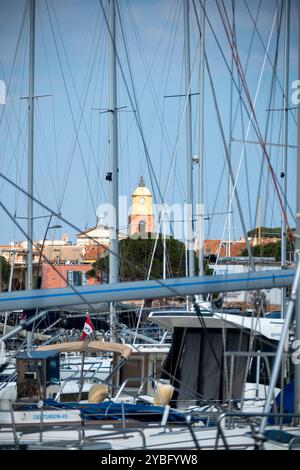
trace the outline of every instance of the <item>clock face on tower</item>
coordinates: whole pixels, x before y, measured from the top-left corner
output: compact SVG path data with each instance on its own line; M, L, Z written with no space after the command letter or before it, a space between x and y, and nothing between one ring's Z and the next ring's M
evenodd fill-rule
M139 203L143 205L144 203L145 205L145 200L142 196L139 200Z

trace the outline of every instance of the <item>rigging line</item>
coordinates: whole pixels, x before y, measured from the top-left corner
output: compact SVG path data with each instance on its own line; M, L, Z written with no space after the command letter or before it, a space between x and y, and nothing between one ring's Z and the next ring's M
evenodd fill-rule
M13 149L13 153L10 159L8 167L5 171L9 172L13 163L14 157L17 163L16 153L17 153L20 136L21 133L27 121L27 119L25 116L23 123L20 128L20 132L19 132L16 144L15 144ZM4 188L5 182L3 182L1 186L0 193L1 195L2 193ZM20 178L21 180L21 176L20 174ZM16 177L17 179L17 174Z
M277 21L278 25L278 30L274 58L274 67L276 71L278 63L279 45L279 32L280 28L279 27L281 23L282 19L283 9L283 4L282 2L279 18ZM263 172L265 165L265 160L262 156L261 161L261 170L259 180L257 196L257 201L255 213L255 221L257 220L258 214L258 204L259 196L261 192L262 178ZM268 108L272 108L272 103L275 102L275 76L273 71L271 83L270 94L268 102ZM271 126L271 130L273 128L274 116L272 115L270 121L270 112L267 116L267 120L264 133L266 137L266 141L268 140L269 126ZM278 8L279 3L278 1L277 8Z
M203 329L204 333L205 336L215 360L218 367L221 373L221 381L223 377L223 373L222 366L217 356L216 351L212 343L211 339L209 335L207 326L200 308L196 301L195 303L194 301L194 308L195 310L200 324Z
M10 125L8 118L9 117L5 115L5 119L7 123L7 128L8 128L6 140L6 145L2 148L6 151L5 152L7 156L7 152L6 148L8 144L8 135L10 138L13 149L12 147L12 153L7 170L8 172L14 160L17 162L17 158L16 156L19 144L20 138L22 136L22 132L23 128L26 123L26 117L25 117L22 125L18 124L18 131L17 140L15 143L12 136L10 128L9 130ZM3 189L3 185L0 193L1 194ZM3 159L3 168L4 166L4 160L6 159Z
M182 44L182 48L181 55L182 53L181 62L182 66L181 67L181 72L179 88L181 90L183 89L184 77L184 44ZM177 116L178 116L177 121L177 129L179 128L180 124L181 109L182 97L180 97L178 101L178 105ZM175 159L174 170L174 175L177 175L178 169L177 159ZM173 185L172 200L174 200L175 186L175 182L174 180ZM185 195L180 191L181 196L183 201L185 200ZM180 178L181 180L181 176L180 174Z
M208 230L209 232L214 221L214 218L217 213L216 214L216 209L219 197L219 192L216 192L216 194L213 206L211 212L209 211L207 212L207 216L209 219L208 226ZM217 189L221 187L221 184L224 178L224 175L226 164L225 158L224 158L222 167L217 185ZM226 212L224 211L223 213L224 215L228 213L228 211ZM206 179L207 181L207 176Z
M200 37L199 39L197 47L194 58L194 60L192 65L190 82L188 88L185 98L184 105L182 111L181 122L180 120L179 126L177 132L173 153L170 170L169 171L168 178L165 189L163 195L163 202L165 201L169 188L174 165L179 143L180 135L185 119L186 110L188 101L189 100L190 90L191 92L192 79L195 67L196 61L200 48Z
M164 134L163 130L162 130L160 138L159 167L159 181L162 181L162 170L163 161L164 139ZM167 85L169 79L172 59L174 50L175 41L173 41L173 46L171 50L171 58L168 65L166 76L166 83ZM165 113L165 100L163 100L161 112L162 116L161 117L164 128L166 128ZM171 38L171 33L169 36L168 46L167 50L169 51L169 49ZM177 21L177 27L179 22L180 21ZM161 79L163 76L163 74L161 74ZM166 91L166 84L164 88ZM166 54L167 58L169 54ZM175 177L176 179L176 175L175 173ZM175 34L176 36L176 31ZM165 92L164 95L166 94Z
M212 93L220 131L224 147L227 162L231 180L233 188L235 187L236 183L231 163L229 158L226 140L220 114L219 107L217 101L215 89L213 82L211 73L207 57L206 52L204 52L204 56L207 70ZM251 266L251 268L254 272L255 268L253 260L251 249L247 235L247 232L243 215L242 208L236 187L234 193L241 223L246 243L249 259Z
M106 165L106 162L104 158L102 159L100 158L102 149L101 146L101 138L102 126L100 118L99 120L98 129L95 147L96 147L96 152L97 157L96 166L96 179L95 183L96 189L96 199L98 202L101 198L102 193L104 200L108 199L107 192L103 184L98 185L98 183L101 179L99 174L105 174L105 170L104 165ZM99 104L99 108L101 107L101 103L103 94L104 81L104 75L106 71L106 67L105 67L107 56L108 43L107 39L107 35L103 34L102 43L102 47L103 51L102 58L103 62L101 65L101 60L98 61L98 65L96 73L96 78L93 93L93 102L96 95L96 91L99 87L99 83L103 84L100 89ZM101 162L103 165L103 171L101 171ZM100 14L100 8L99 10L99 16ZM110 139L107 137L107 141ZM100 189L100 195L99 192L99 187ZM100 69L102 73L100 74ZM127 120L127 113L126 118Z
M80 112L80 117L77 131L79 136L81 124L83 122L86 133L88 137L89 148L92 152L94 159L95 165L97 168L97 161L94 153L92 147L87 127L84 116L84 107L81 106L81 102L78 95L73 75L71 69L66 50L60 29L58 20L55 11L52 1L51 3L54 17L56 22L59 35L63 48L72 82L75 92L76 97L79 104ZM72 161L74 155L76 144L76 139L74 145L73 152L72 151L68 172L67 170L66 180L68 180L70 173ZM92 52L91 55L90 62L92 62L90 73L90 77L91 77L96 60L92 60ZM83 100L85 103L91 81L91 80L87 80L89 85L87 86L85 94ZM97 22L100 15L100 9L99 9L94 33L94 40L96 35L97 31ZM93 194L91 194L91 201L94 207L95 212L95 204ZM67 185L65 183L64 188L64 192L62 196L62 202L64 197ZM91 191L89 179L86 175L88 185L88 189ZM94 55L96 56L97 48L95 47ZM101 185L103 190L103 184L101 179ZM99 31L99 38L101 34L101 30ZM97 44L96 40L92 41ZM76 132L76 126L75 129Z
M246 177L247 196L248 202L249 218L250 222L250 226L253 227L253 222L251 204L249 177L248 164L247 151L245 146L245 156L244 160ZM244 140L245 138L245 127L244 116L242 106L240 102L241 126L242 124L242 136Z
M239 88L234 76L231 76L231 71L230 66L227 60L223 51L219 40L215 31L207 14L206 9L203 5L202 0L198 0L203 11L207 22L210 28L214 38L216 42L221 55L225 63L225 65L227 69L235 87L238 92ZM195 0L192 0L195 14L197 21L198 28L201 34L200 28L200 24L197 9L196 10ZM242 103L249 118L249 120L251 115L243 98L241 96Z
M231 72L230 68L221 48L221 47L208 18L206 15L206 11L204 8L204 13L210 25L210 27L212 31L216 41L220 49L220 50L230 74L231 74ZM200 23L194 0L193 1L193 5L196 18L199 31L201 35L201 32ZM215 201L213 207L213 212L215 212L215 208L217 203L218 198L218 194L216 194ZM235 185L233 188L230 204L231 206L232 204L232 200L234 196ZM208 225L208 231L210 234L210 231L213 220L211 220ZM223 169L220 175L219 186L220 186L223 175L222 176L223 171ZM239 88L235 81L233 77L232 77L236 87L239 93ZM224 234L225 234L225 230L223 230L223 234L222 237L221 242L223 242ZM226 164L225 160L224 159L223 168L224 169ZM225 224L225 228L227 224L227 220L228 216L227 216ZM241 160L240 159L239 169L241 164ZM200 0L201 6L203 8L201 1ZM243 154L243 152L241 157L242 159ZM245 106L245 103L243 102L244 106ZM246 110L248 114L249 114L247 110ZM238 175L237 173L237 177L238 179ZM207 181L207 177L206 175L206 179ZM242 98L240 99L243 101Z
M120 13L118 2L116 2L118 15L121 29L121 32L124 44L127 63L129 71L130 80L134 99L135 105L134 109L137 111L134 114L138 113L138 118L141 126L139 107L136 90L129 58L126 40L123 26L122 19ZM150 168L149 162L152 160L146 156L146 160L150 177L151 182L151 186L154 194L154 198L156 201L155 191L155 187L152 181L151 171L151 167L153 168L152 161ZM154 173L154 178L159 189L160 194L160 188L156 177ZM115 50L117 45L114 44ZM125 82L125 74L123 78ZM127 89L127 81L125 85ZM120 62L118 62L120 67L121 67ZM143 136L142 139L143 142ZM148 148L147 151L148 153Z
M278 148L276 149L275 164L275 169L277 172L280 164L280 160L279 157L280 149ZM270 205L272 217L274 216L275 206L275 193L273 193L272 196L273 201L271 207L271 202ZM282 115L280 120L279 135L282 134L283 126L283 115ZM290 206L287 201L287 197L284 197L284 194L283 196L283 200L285 200L287 204L288 208L290 208ZM283 190L283 189L279 182L280 191L281 190L283 194ZM293 214L293 218L296 223L296 219L294 215ZM266 218L266 209L265 211L265 220ZM269 177L267 182L268 184L269 182ZM267 191L267 194L269 194L269 191ZM282 224L282 219L281 222Z
M244 158L246 178L246 182L248 201L249 218L251 227L253 226L252 221L252 216L250 192L249 182L248 167L247 155L246 150L246 145L245 148L245 158ZM236 119L238 114L238 107L240 110L242 133L243 139L246 140L245 133L245 125L242 104L240 100L241 92L241 84L240 79L238 76L239 92L239 99L237 105L237 110ZM236 7L235 0L232 0L232 20L234 36L235 41L237 44L236 20ZM246 65L245 72L246 72L250 57L250 53L252 49L254 38L254 34L255 30L253 29L247 60ZM230 150L232 143L232 138L234 126L232 126L230 136ZM232 74L233 72L233 57L232 59L231 65L232 67ZM231 81L231 89L232 91L233 85ZM261 3L260 1L258 11L259 11ZM230 241L230 232L229 234L229 243ZM227 209L230 210L230 207ZM258 18L258 12L257 15Z
M216 2L221 18L229 44L233 52L234 60L236 64L237 70L241 78L245 94L252 113L254 118L255 124L255 130L258 136L265 158L267 159L269 170L271 174L275 189L281 209L288 231L290 237L295 238L290 228L288 219L287 214L284 208L278 186L278 182L262 135L256 114L252 101L251 96L247 84L243 71L236 46L232 40L232 33L230 24L226 24L226 22L222 13L220 5L218 0ZM223 8L225 11L225 15L227 18L227 12L223 0L222 1Z
M86 169L81 146L78 136L79 136L79 126L77 130L75 119L73 112L69 95L67 88L65 76L64 74L60 56L53 27L52 21L48 7L48 3L46 0L46 5L49 19L56 49L63 79L65 90L70 111L75 132L75 140L73 145L73 149L71 153L71 159L68 174L68 176L71 168L72 159L73 161L76 145L77 142L84 170L88 188L90 193L92 203L94 203L89 181ZM61 210L66 190L68 177L67 175L66 185L65 183L63 191L61 198L61 201L58 209Z
M238 92L239 100L236 106L233 122L232 128L234 128L238 115L239 107L242 120L242 129L243 135L245 135L244 126L243 111L241 99L241 86L240 79L238 76ZM243 147L243 151L245 152L245 166L247 177L247 183L248 201L249 207L250 223L252 227L253 225L252 220L250 200L250 194L248 176L248 167L247 162L246 147ZM253 28L249 47L246 61L245 66L245 73L247 72L251 53L254 41L255 33L255 28ZM255 22L259 20L258 19L261 7L262 0L260 0L257 9ZM235 39L236 41L236 33L234 13L234 7L233 9L233 21L234 27ZM231 76L233 73L232 69L233 65L233 59L232 57L231 66ZM241 158L243 158L243 154L242 152ZM231 86L232 88L232 81Z
M80 111L80 117L78 125L78 134L81 126L81 122L83 122L85 132L88 138L89 150L93 157L96 169L98 167L98 160L95 155L93 149L87 124L86 123L84 115L84 107L81 106L81 99L80 99L77 91L73 74L71 68L63 38L59 24L58 19L56 15L54 7L52 2L53 12L56 22L59 35L63 48L68 68L70 74L77 99ZM95 44L94 57L91 51L89 62L87 69L85 81L87 82L85 94L83 91L82 101L85 103L87 101L87 97L92 79L92 74L97 62L96 59L98 52L97 44L100 43L103 30L98 27L98 22L100 18L100 9L99 7L97 14L93 36L92 43ZM96 190L92 194L91 201L94 207L94 213L95 211L95 194L97 194L99 183L104 194L105 194L103 183L101 179L96 182ZM69 167L67 174L66 179L68 179L70 174L72 161L72 157L71 156ZM90 68L90 75L88 78L88 71ZM96 37L98 31L98 37ZM104 66L103 68L103 74L104 72Z
M256 89L254 101L254 107L256 106L256 102L258 97L259 91L261 84L264 71L266 62L266 56L265 56L262 67L258 84ZM244 158L246 146L244 143L239 163L237 174L237 180L239 175L241 167L242 161ZM275 20L277 15L277 11L276 9L275 13L272 27L270 33L268 43L268 48L270 45L271 39L273 32L273 28L275 24ZM248 137L251 127L253 115L251 113L251 116L247 127L246 138ZM238 78L239 82L239 87L240 106L241 104L241 84L240 77ZM233 192L235 191L235 187L233 187ZM230 204L233 203L231 199ZM233 199L233 194L232 197Z
M232 183L233 189L236 184L235 178L232 167L228 152L227 144L225 136L220 113L216 95L215 88L213 82L210 68L206 52L204 47L204 58L208 75L212 93L215 109L217 116L218 124L222 139L229 172ZM247 248L249 259L251 265L251 269L255 272L255 266L253 260L251 249L248 238L241 205L238 193L236 187L234 193L241 223ZM196 10L195 11L196 17L199 30L201 34L200 22ZM194 6L195 8L194 0L193 1Z
M85 227L87 227L88 222L90 213L89 215L88 195L88 190L86 187L85 202ZM92 139L93 131L93 127L92 110L90 113L90 135ZM88 153L88 157L87 166L88 174L90 174L90 166L91 154L90 149ZM96 200L98 201L98 197L96 196ZM97 195L97 187L96 189L96 195ZM100 133L99 131L98 135Z
M149 81L151 93L159 121L160 126L162 131L162 137L165 142L168 152L171 152L171 143L169 135L164 121L164 117L161 118L162 110L161 110L158 98L153 81L151 71L155 62L155 58L153 59L151 67L148 66L142 44L134 18L132 11L127 0L127 5L129 12L135 35L140 52L143 61L143 65L147 75L147 81ZM174 35L177 32L179 23L179 14L177 14L178 3L174 12L174 23L176 15L177 18ZM179 181L177 176L175 173L175 178L178 184L181 193L181 181ZM171 38L171 34L170 32L167 49L168 48L169 50ZM173 41L173 45L171 54L171 58L173 54L174 50L175 43ZM171 63L171 59L170 60L168 69L167 74L169 74ZM158 52L160 44L157 49ZM145 90L146 83L144 87ZM163 36L160 42L161 43ZM153 117L154 120L154 114Z
M76 147L78 145L81 161L83 166L84 172L92 203L96 213L96 208L95 203L90 185L89 179L87 174L85 162L82 148L80 143L79 134L81 124L82 120L85 123L83 116L83 109L80 104L79 98L77 92L74 82L74 78L70 69L69 70L78 102L79 100L80 113L80 117L79 122L77 127L74 114L71 103L70 97L67 86L66 79L63 69L61 58L59 53L57 41L55 35L53 24L48 4L50 1L54 14L54 18L57 20L53 4L51 0L46 0L46 6L49 20L53 37L55 48L57 54L60 67L65 90L73 124L75 133L75 140L73 145L72 156L73 160ZM67 185L64 186L60 208L61 209L66 191ZM66 52L62 41L64 51L66 55ZM69 169L70 171L71 166L70 164ZM90 139L88 139L90 145ZM67 61L69 66L68 59Z
M227 233L226 254L227 257L231 251L231 238L232 229L231 216L230 211L232 211L232 205L231 207L232 199L231 194L233 190L231 180L229 175L227 182L226 180L227 186L227 206L228 214L226 218ZM229 133L228 150L229 158L233 161L232 150L232 138L233 130L235 123L233 120L233 83L231 79L230 84L230 97L229 120ZM234 0L231 1L232 15L232 22L235 33L235 5ZM233 57L231 57L231 65L230 63L231 68L230 71L232 77L233 75ZM226 366L225 377L227 380L227 368Z
M177 133L171 164L166 185L164 190L163 197L163 205L165 204L165 200L168 192L174 167L179 143L180 135L185 119L186 108L188 103L192 80L194 70L198 53L200 49L200 37L199 39L198 46L196 50L190 76L190 81L183 106L181 119ZM159 237L159 233L157 233L155 242L153 250L151 257L149 268L149 272L151 271L155 253L157 246L157 242ZM161 211L159 215L158 223L160 223Z
M45 161L46 159L48 169L47 176L51 176L50 177L55 198L56 206L59 207L59 197L57 192L58 188L52 172L51 169L51 158L45 135L46 135L45 130L42 123L42 114L37 100L36 107L36 115L37 129L39 130L41 139L42 145L44 149L44 155L46 156ZM48 193L48 190L47 185L43 185L44 189L45 187ZM39 116L40 114L40 120L39 118L38 114Z
M269 38L269 43L270 43L271 34ZM275 21L275 17L274 18L273 26ZM243 147L243 151L245 150L245 147ZM258 89L257 89L257 92L258 92ZM248 127L248 130L249 130L249 127ZM262 75L261 76L262 77ZM276 15L275 15L276 16ZM273 28L272 29L273 29ZM257 96L257 95L256 96ZM256 101L256 100L255 100ZM255 105L255 104L254 105ZM248 134L247 135L248 135Z
M146 157L146 161L148 168L154 199L156 201L155 186L152 179L154 178L160 195L160 190L148 150L144 136L144 133L142 127L137 97L135 85L133 79L132 70L131 70L126 41L124 38L124 32L122 20L120 13L118 2L116 0L117 11L120 24L122 37L124 42L125 52L129 73L133 96L133 99L132 99L127 81L125 77L125 73L121 64L117 50L116 44L114 42L114 47L117 60L121 71L122 77L124 81L125 86L132 108L135 109L134 116L136 120L143 144ZM112 40L110 28L105 11L102 4L102 0L99 0L111 40Z
M25 34L25 29L23 24L22 27L22 32L20 29L20 34L18 40L17 48L15 54L14 61L7 87L7 95L9 94L11 89L13 86L12 81L14 77L14 70L17 65L17 60L19 61L22 59L18 59L18 55L22 56L20 52L23 46L24 48ZM17 125L19 134L18 139L21 134L24 149L26 150L26 145L21 130L17 113L15 109L14 104L15 96L17 92L15 88L15 92L11 96L11 115L14 115ZM14 143L15 139L12 136L10 122L10 118L5 111L8 108L4 105L3 108L0 120L0 127L2 121L3 115L5 119L7 124L7 136L9 136L12 144L14 147ZM5 142L6 142L5 146L2 146L1 151L5 156L5 151L8 144L8 137L6 137ZM23 61L23 73L22 80L24 75L25 56L24 54ZM5 80L5 72L3 67L4 78ZM26 16L26 10L25 12L25 18Z
M99 175L104 173L105 169L103 167L103 172L100 171L101 163L106 164L105 159L100 159L101 151L101 120L99 119L96 135L96 151L94 154L98 155L95 162L96 170L95 186L93 192L95 200L99 202L99 186L105 200L107 197L104 186L102 183L102 179ZM92 91L93 101L94 102L99 83L103 84L100 90L99 104L99 108L101 107L101 103L103 91L102 89L104 82L105 65L101 66L101 60L98 60L98 64L96 70L95 83ZM93 41L97 44L102 40L102 48L104 49L104 53L102 54L103 60L103 65L106 61L107 52L107 48L106 35L99 34L98 39ZM86 192L86 227L90 217L91 207L88 208L88 192ZM93 130L93 120L92 118L93 114L92 109L90 115L90 132L91 140L92 142ZM91 153L91 147L89 147L89 151L88 164L90 169ZM97 54L97 47L94 54L94 62L96 62ZM89 77L90 81L92 80L92 69ZM100 6L98 14L100 21ZM100 67L102 71L102 73L100 77ZM99 185L99 181L101 181L101 185Z
M108 199L107 193L105 192L105 188L103 184L99 185L98 183L101 179L100 175L105 174L105 170L104 165L106 165L105 158L101 159L101 133L102 129L101 124L100 118L96 128L98 131L96 134L96 145L95 143L97 159L96 170L96 182L95 180L96 188L96 200L99 202L101 198L100 194L103 193L104 200ZM96 77L95 84L93 92L93 97L96 97L96 92L100 88L99 98L99 108L100 108L102 97L104 93L103 91L104 83L104 76L106 69L104 65L107 59L107 50L108 46L107 35L103 33L102 43L103 57L103 65L101 70L101 60L98 61L98 67L96 73ZM101 162L103 165L103 171L100 170ZM99 87L99 83L102 84L101 88ZM100 76L100 69L102 73ZM100 14L100 8L99 10L99 16Z
M9 93L11 84L14 77L14 68L16 64L17 56L19 49L22 36L23 35L24 36L24 29L26 19L29 0L26 0L26 2L24 8L20 29L18 35L17 42L14 54L12 67L9 79L7 83L7 94ZM0 115L0 125L1 127L2 118L5 113L4 112L4 106Z
M208 17L205 9L203 6L202 0L198 0L203 10L204 14L212 32L222 56L225 62L227 68L230 74L230 67L228 63L221 47L218 39L210 21ZM241 96L241 100L250 119L251 120L250 114L248 109L243 98ZM198 14L196 9L195 6L195 0L193 0L193 2L196 18L198 18ZM258 138L260 141L258 129L254 126L254 131L255 131ZM238 91L238 86L233 76L232 78L233 82ZM263 146L263 140L261 146L262 144L264 154L267 154L265 146ZM272 169L272 167L271 163L267 158L268 164ZM272 173L272 177L275 177L274 181L276 181L276 177L277 176ZM199 26L199 19L197 19L197 22ZM289 229L289 226L287 222L287 226ZM275 191L276 189L276 184L275 186ZM281 198L280 201L278 202L281 202ZM280 199L280 194L279 197Z
M94 59L91 51L89 60L90 64L87 66L87 70L85 80L88 84L86 88L85 96L81 98L85 103L91 81L92 72L96 62L95 58L98 52L97 44L99 39L99 43L100 41L102 30L97 24L100 19L100 8L99 8L96 19L95 23L95 27L92 40L92 43L95 44L94 55ZM61 30L52 0L46 0L51 2L53 13L57 26L58 34L60 38L66 61L71 78L74 89L78 103L81 113L81 117L79 125L80 128L81 121L83 121L87 137L89 137L88 128L84 118L84 109L81 105L81 100L78 94L71 68ZM90 73L90 77L88 77L88 69L91 68ZM90 148L92 149L90 140L88 140ZM95 154L92 152L94 159L96 164ZM97 32L98 34L98 38L96 38Z
M155 185L156 185L159 195L159 196L162 201L162 196L153 165L150 156L146 142L142 126L139 110L138 104L135 93L133 89L134 100L132 97L128 86L123 68L117 50L115 42L114 47L117 61L119 66L124 83L132 109L136 109L134 115L141 137L148 167L149 174L153 191L154 200L156 200ZM109 24L106 13L101 0L99 0L102 11L109 34L112 42L113 40ZM153 180L154 178L155 186Z
M121 26L121 31L125 48L126 55L129 71L131 82L131 83L133 90L134 98L137 104L137 98L132 72L131 66L128 53L127 43L126 39L122 20L118 3L117 1L117 6L120 24ZM148 268L147 279L149 279L152 268L153 263L158 241L159 234L157 234L152 251L149 266ZM160 119L160 113L159 115L160 110L156 103L156 100L154 99L154 103L155 101L158 116ZM151 74L149 70L150 84L152 84L153 86L151 79ZM152 92L152 97L154 93L154 98L156 97L155 93ZM163 199L164 200L165 198L165 194ZM137 106L137 110L138 108L138 104Z
M173 156L171 160L171 164L174 163L174 172L175 180L173 184L173 195L172 200L174 197L175 181L178 183L177 171L176 166L176 156L177 152L175 143L175 149L173 153ZM149 262L148 270L149 276L151 271L155 252L157 247L158 237L156 237ZM180 118L181 110L180 112L181 96L178 102L178 117L177 132L179 132L180 124L181 119ZM174 52L175 40L173 43L173 47L167 75L169 75L171 66L171 60ZM178 30L180 11L177 18L177 22L174 35ZM181 184L176 186L179 187L180 193L184 200L183 194L181 190ZM164 199L166 198L168 187L166 186L164 194ZM171 178L171 174L172 166L171 166L169 174L169 182ZM172 223L170 226L171 234L173 233L173 228ZM183 69L182 67L181 84L182 86L183 74ZM164 96L166 93L167 85L166 83L165 91ZM183 113L184 115L184 110Z
M26 196L31 199L37 204L44 209L52 214L60 220L65 224L69 226L78 232L82 233L82 230L74 224L69 221L59 213L49 207L34 196L30 194L20 186L16 184L16 183L6 176L0 171L0 177L6 181L21 192ZM104 248L107 252L112 254L120 259L120 255L114 252L108 247L89 235L85 234L85 237L93 242L100 247ZM130 266L134 267L137 272L144 273L144 270L137 265L136 265L127 258L125 260ZM179 295L175 288L167 286L169 290L173 292L175 296ZM162 280L158 279L156 281L162 286L167 285Z
M16 160L16 182L19 177L19 182L21 183L22 168L24 163L24 157L27 151L27 145L24 140L23 133L23 124L20 125L21 121L22 109L22 104L21 100L17 100L19 101L18 112L18 116L16 111L13 108L16 119L19 132L18 133L18 141L17 139L18 150L20 153L20 141L23 145L24 152L21 156L21 164L19 167L19 162L18 160L19 154L17 155ZM22 72L20 84L20 91L19 96L22 96L22 86L24 81L25 69L25 52L23 55L23 64L20 63L20 68L22 65ZM15 192L15 212L17 207L19 199L19 195L18 192ZM24 28L23 40L23 44L20 48L20 56L21 54L21 50L24 49L25 37L25 30ZM24 123L27 122L27 113L25 113ZM12 99L12 107L14 104L15 95ZM15 232L15 226L13 226L14 230ZM17 95L17 88L16 93Z
M245 73L247 73L251 54L255 36L255 28L253 28L251 38L247 55L247 58L245 64ZM234 115L234 125L238 116L238 112L240 105L240 101L236 106L235 112ZM255 20L257 23L261 7L262 1L263 0L259 0L259 3ZM238 84L239 83L238 95L241 96L241 85L239 80Z
M252 21L257 34L260 42L264 50L265 50L265 46L260 33L257 27L257 23L254 19L252 15L251 11L248 5L247 0L244 0L245 5L248 11L250 17ZM279 77L269 56L268 54L268 59L271 66L274 72L276 80L278 83L281 91L283 95L284 98L285 94L285 93ZM291 113L295 123L297 125L296 118L293 113ZM282 5L283 7L283 3L282 1Z
M275 204L275 193L270 191L270 174L267 170L266 173L260 175L263 177L262 183L264 183L264 190L266 202L264 208L263 218L263 222L264 226L267 226L267 221L269 214L268 208L270 211L270 219L268 220L273 220ZM272 159L274 162L274 166L277 173L277 168L278 162L277 160L278 156L278 147L275 151L277 152L274 159L274 149L272 147L270 150L270 155L272 155ZM270 135L271 140L272 138L275 118L272 114L270 121L270 130L269 128ZM261 154L262 166L262 170L265 169L265 160ZM282 120L279 129L279 136L281 135L282 127ZM275 102L275 89L273 98ZM258 211L258 198L257 200L257 213ZM257 196L259 198L259 192Z
M160 119L160 115L162 112L160 108L158 97L155 88L153 81L152 76L151 70L153 70L158 52L164 37L165 32L167 28L168 23L172 13L172 9L164 27L164 32L161 36L159 43L156 49L155 55L149 68L143 48L141 39L139 35L137 26L133 15L132 10L127 0L126 2L134 32L139 49L143 64L147 77L141 96L141 98L143 94L148 81L150 85L150 89L157 113L162 131L164 131L162 135L167 137L166 145L167 147L171 145L169 136L163 120ZM175 27L175 35L178 28L179 18L177 14L178 2L174 10L174 15L171 23L175 23L175 19L177 15L177 21ZM168 51L170 47L171 37L172 32L171 32L168 39L167 49ZM162 79L163 74L161 74L160 84Z
M52 96L51 100L52 112L53 129L54 139L54 152L55 158L56 180L57 189L58 191L58 196L61 192L60 185L59 173L58 156L57 133L56 116L54 105L54 89L50 70L50 66L48 58L47 49L45 38L43 23L41 12L39 7L38 9L39 19L40 24L42 25L41 29L41 33L45 54L46 65L49 79L50 88L50 92ZM59 204L57 200L57 207L59 210Z
M19 166L19 136L17 140L18 150L18 154L16 160L16 168L15 170L16 180L17 182L19 177L19 182L21 182L20 179L21 172ZM16 214L17 210L18 203L19 199L19 195L18 191L14 191L14 214ZM16 227L13 223L13 240L16 240ZM19 119L20 121L21 111L21 101L19 104ZM22 168L23 159L21 159L21 166ZM4 183L5 182L1 183L4 184Z
M3 210L14 223L29 242L31 242L40 255L54 270L58 274L60 278L67 282L67 286L71 288L78 297L82 300L84 304L88 305L91 309L92 311L96 313L96 311L92 305L85 298L75 287L69 283L68 279L66 279L62 273L57 269L55 264L42 253L42 248L31 239L29 238L27 233L26 232L16 220L14 217L8 210L2 202L1 200L0 202L0 206L1 206Z

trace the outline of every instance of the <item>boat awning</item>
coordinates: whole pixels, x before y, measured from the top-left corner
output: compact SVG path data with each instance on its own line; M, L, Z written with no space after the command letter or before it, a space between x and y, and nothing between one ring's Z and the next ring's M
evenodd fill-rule
M264 317L248 317L240 315L219 312L207 313L208 312L202 314L202 319L204 323L201 323L195 311L177 310L161 310L159 311L150 312L148 319L164 328L168 329L170 331L174 331L175 328L189 328L202 329L204 324L206 329L239 329L267 337L269 339L279 341L283 327L284 319L275 319Z
M122 344L111 342L89 341L78 341L76 342L71 342L51 344L51 345L40 346L36 349L39 351L46 351L55 350L61 352L83 352L87 353L98 352L102 351L119 353L123 357L127 359L131 353L132 350L130 346Z

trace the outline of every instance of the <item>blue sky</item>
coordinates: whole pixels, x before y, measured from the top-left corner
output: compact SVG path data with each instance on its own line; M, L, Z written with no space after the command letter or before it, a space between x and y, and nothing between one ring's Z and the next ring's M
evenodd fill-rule
M82 229L95 225L97 205L108 202L108 183L104 180L108 167L108 115L91 108L107 109L108 103L108 34L99 0L37 0L36 25L35 95L52 95L37 100L35 108L35 196ZM179 130L185 99L163 97L184 92L182 0L121 0L119 5L146 144L160 189L163 194L170 171L171 160L176 149L175 173L170 175L171 184L165 200L169 203L182 204L186 197L186 159L185 122ZM27 110L25 97L28 93L28 14L21 30L21 24L26 2L22 0L1 0L0 5L0 78L8 83L7 104L0 109L0 170L26 190L27 180ZM246 74L250 95L254 99L265 56L261 41L269 47L269 58L274 59L280 2L273 0L236 0L235 16L238 50L244 69L253 31L253 24L246 5L255 17L259 10L257 26L260 36L255 33ZM158 200L157 187L152 187L143 145L121 72L118 66L118 105L127 107L119 116L119 160L120 194L129 198L142 174ZM205 213L225 213L227 209L227 194L228 180L223 148L208 80L206 74L205 91ZM255 217L259 177L261 172L261 150L258 145L247 144L246 153L241 163L237 187L244 211L247 230L256 225ZM206 50L213 77L226 138L229 138L230 77L209 26L206 25ZM262 179L263 225L280 226L280 209L269 174L265 168ZM256 110L261 130L265 133L272 69L270 62L266 60L256 101ZM26 217L26 198L7 183L0 181L1 200L11 214ZM215 0L207 0L207 14L227 60L231 61L231 53ZM192 93L199 90L198 33L191 1L191 35ZM297 78L297 1L291 0L290 83ZM277 78L273 107L281 109L282 103L284 24L283 17L279 39ZM0 244L23 239L22 235L2 210L0 229ZM207 221L205 232L206 238L220 238L224 232L226 214L218 214ZM288 155L288 199L294 211L296 150L290 149ZM282 112L273 112L267 142L282 143ZM192 99L193 115L193 154L199 154L199 99L196 94ZM118 20L118 53L127 84L132 94L129 70ZM232 137L243 139L241 115L236 90L232 106L239 111ZM282 148L268 147L276 175L281 171ZM232 163L236 174L242 153L242 143L232 142ZM235 202L233 209L234 238L238 238L243 234ZM35 239L43 238L47 221L46 217L35 222ZM295 113L291 110L289 144L296 145ZM64 225L57 237L66 231L73 239L75 231ZM197 197L198 169L194 167L194 189ZM35 205L35 217L48 214ZM122 214L120 228L127 226L127 214ZM225 4L231 19L232 1L226 0ZM251 127L247 140L258 140ZM248 117L243 110L244 127L248 127ZM19 223L26 229L26 220L18 219ZM102 2L107 12L107 2Z

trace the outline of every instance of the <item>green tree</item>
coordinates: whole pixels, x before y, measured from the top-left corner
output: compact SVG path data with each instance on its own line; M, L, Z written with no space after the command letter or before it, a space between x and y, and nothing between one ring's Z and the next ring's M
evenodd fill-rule
M151 258L155 244L155 240L149 234L147 238L128 238L120 241L119 245L120 261L120 281L129 281L142 280L146 279ZM185 277L185 244L171 237L166 240L167 254L167 270L169 277ZM161 234L158 239L150 275L150 279L158 279L163 277L163 242ZM109 273L109 257L107 252L94 263L93 267L87 274L88 277L101 278L100 274L108 279ZM209 267L205 261L205 273L210 274ZM195 262L195 272L197 272L197 266L198 260L196 257Z
M281 257L281 240L278 240L277 242L264 245L260 244L253 247L252 246L252 250L253 256L260 257L274 257L276 261L280 261ZM287 242L287 259L290 259L289 258L288 254L294 252L294 244L289 239ZM241 256L248 256L248 253L246 248L241 254Z
M281 238L281 228L279 227L270 227L272 228L266 227L261 227L261 237L263 238L270 237L277 238ZM259 235L259 228L255 228L249 231L248 232L248 236L251 237L258 237Z
M4 286L7 285L9 277L10 269L10 265L3 256L0 256L0 290L2 291Z

